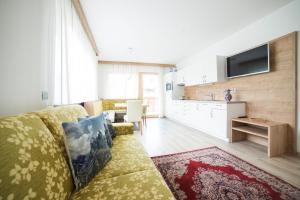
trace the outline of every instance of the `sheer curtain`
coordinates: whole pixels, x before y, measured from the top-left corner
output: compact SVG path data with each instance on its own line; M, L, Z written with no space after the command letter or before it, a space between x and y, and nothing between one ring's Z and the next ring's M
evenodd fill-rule
M164 70L163 68L147 66L127 65L100 64L98 71L99 75L98 76L98 93L100 98L109 99L133 99L138 98L139 82L139 73L146 72L155 73L159 75L159 106L158 104L159 110L159 117L163 116L163 88L164 90L163 82L163 78Z
M138 98L138 74L136 73L131 73L133 74L127 73L109 73L107 78L107 82L105 82L105 87L108 90L104 90L105 94L105 97L109 99L134 99Z
M98 98L97 91L97 61L96 56L85 33L75 9L72 4L71 0L55 0L55 59L54 70L52 74L54 82L52 103L57 105L64 104L77 103L85 101L94 100Z
M134 67L127 66L123 65L101 65L100 70L99 68L100 75L99 79L101 83L99 83L99 92L101 92L100 96L103 98L108 99L134 99L138 98L138 73L139 71Z

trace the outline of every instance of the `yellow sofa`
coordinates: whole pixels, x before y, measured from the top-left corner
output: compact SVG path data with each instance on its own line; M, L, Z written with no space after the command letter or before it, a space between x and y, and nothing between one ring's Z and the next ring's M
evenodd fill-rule
M105 99L101 100L102 102L102 107L103 111L112 110L126 110L126 108L122 107L116 107L115 104L118 103L125 103L128 101L125 99Z
M0 199L98 199L104 200L123 199L134 199L138 200L147 199L175 199L159 173L153 163L135 137L131 128L122 127L119 125L114 125L115 129L117 133L117 137L113 140L112 159L92 180L87 186L78 191L74 191L74 187L63 140L64 134L61 123L65 121L76 121L80 117L86 116L87 114L83 107L74 105L72 106L65 106L48 109L36 112L9 117L0 117Z

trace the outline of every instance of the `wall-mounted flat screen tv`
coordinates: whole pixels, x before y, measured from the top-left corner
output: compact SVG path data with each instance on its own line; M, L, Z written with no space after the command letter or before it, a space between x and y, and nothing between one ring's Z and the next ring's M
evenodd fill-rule
M270 71L269 60L269 47L268 43L263 45L246 51L229 57L227 57L227 78L231 78L256 74L268 72Z

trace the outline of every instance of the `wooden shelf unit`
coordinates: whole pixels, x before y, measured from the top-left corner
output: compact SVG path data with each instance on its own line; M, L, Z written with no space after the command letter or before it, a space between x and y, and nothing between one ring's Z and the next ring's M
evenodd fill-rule
M286 152L288 147L287 142L287 124L260 119L254 118L237 118L232 120L230 142L236 142L240 141L247 140L266 146L268 150L268 157L278 156Z

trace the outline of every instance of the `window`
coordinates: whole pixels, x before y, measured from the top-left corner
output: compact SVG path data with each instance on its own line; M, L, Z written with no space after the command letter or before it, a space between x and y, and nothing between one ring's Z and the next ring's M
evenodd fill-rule
M143 103L147 105L148 105L147 110L147 115L150 116L158 116L159 112L159 103L160 99L159 90L159 75L156 73L141 73L141 79L142 79L141 83L142 83L140 87L142 92L141 97L143 99Z
M136 73L109 73L107 77L107 81L105 87L105 97L111 99L134 99L138 98L138 74Z

